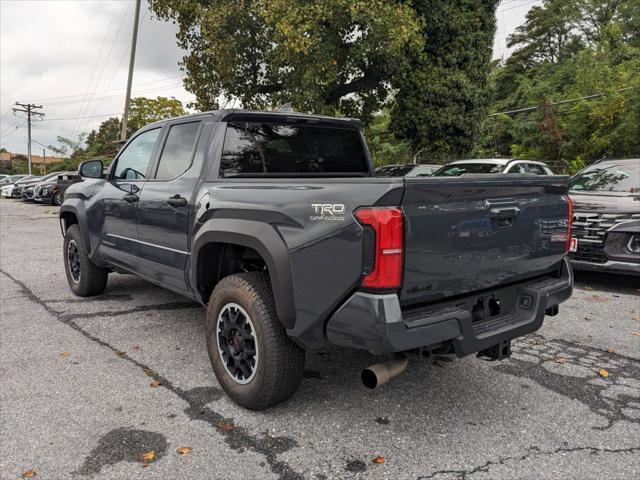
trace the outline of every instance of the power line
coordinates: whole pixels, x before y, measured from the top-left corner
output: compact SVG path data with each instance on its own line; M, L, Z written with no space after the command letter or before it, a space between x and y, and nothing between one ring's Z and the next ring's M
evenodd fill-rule
M549 105L553 106L565 104L574 102L582 100L587 100L602 97L614 93L625 91L639 87L637 86L631 86L609 92L603 92L599 93L576 98L568 99L549 103ZM534 106L527 107L506 111L493 113L488 115L490 117L501 115L508 115L526 112L535 110L541 107L538 105Z
M56 121L71 120L75 120L91 118L108 117L112 117L120 115L119 111L118 113L95 115L76 117L51 118L49 118L41 120L42 121Z
M44 113L37 111L43 109L42 105L37 105L29 103L25 104L25 103L16 102L15 105L23 108L18 108L14 107L13 110L15 112L23 112L27 114L28 143L28 171L31 176L32 170L31 140L31 133L32 117L43 117Z
M67 99L81 97L85 94L72 94L64 96L56 97L51 97L34 100L31 101L35 102L44 103L48 103L48 104L52 101L64 100ZM137 83L133 84L133 87L137 87L150 84L157 83L176 78L184 76L182 74L178 74L173 76L155 80L144 82ZM95 94L102 94L107 93L114 92L127 89L125 87L119 87L117 88L100 91L95 92ZM124 52L124 53L128 53L128 49Z

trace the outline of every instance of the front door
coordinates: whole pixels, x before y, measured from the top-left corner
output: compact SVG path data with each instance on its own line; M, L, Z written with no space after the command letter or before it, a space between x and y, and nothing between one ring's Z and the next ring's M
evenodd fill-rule
M150 178L145 184L140 194L137 213L139 241L139 273L175 289L187 291L185 272L189 256L188 235L193 203L192 195L199 176L202 162L201 155L196 155L196 148L202 127L201 120L170 124L166 130L158 158Z
M129 142L114 161L108 181L102 193L103 197L103 222L100 248L105 260L133 271L137 270L138 240L138 234L136 220L136 212L140 193L147 178L149 169L161 128L155 128L139 134Z

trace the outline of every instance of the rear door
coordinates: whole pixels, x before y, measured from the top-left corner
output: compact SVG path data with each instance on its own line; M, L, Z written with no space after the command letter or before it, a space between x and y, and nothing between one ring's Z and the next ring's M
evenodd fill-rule
M204 124L202 120L174 122L167 125L161 144L157 161L153 167L151 177L140 193L137 214L139 242L139 272L175 289L187 291L185 269L189 255L189 227L192 210L194 189L200 175L205 139L198 149L198 141L202 134Z
M455 178L442 177L405 180L406 187L402 205L405 216L405 266L401 299L404 304L436 301L474 292L545 273L557 266L565 254L568 208L566 196L569 178L558 176L465 175Z
M109 179L101 193L104 214L102 219L101 238L100 248L103 255L108 261L133 271L137 270L138 236L136 221L136 211L140 192L147 179L152 160L161 131L161 126L141 132L132 139L119 154L110 170Z

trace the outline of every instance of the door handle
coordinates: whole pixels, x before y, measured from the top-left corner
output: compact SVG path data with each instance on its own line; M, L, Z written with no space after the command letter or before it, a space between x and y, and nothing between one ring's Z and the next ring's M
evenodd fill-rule
M186 198L182 197L178 194L168 198L167 202L170 206L175 207L183 207L187 206L188 203Z
M139 199L138 195L131 193L123 196L123 200L124 200L129 203L133 203L138 202Z

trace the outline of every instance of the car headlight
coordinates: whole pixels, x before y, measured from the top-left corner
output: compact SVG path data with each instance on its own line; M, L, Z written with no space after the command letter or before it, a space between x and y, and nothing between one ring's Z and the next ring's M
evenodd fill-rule
M640 235L634 234L633 236L632 234L627 245L628 250L632 252L633 253L640 253Z

